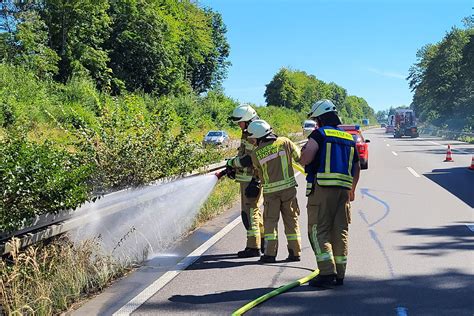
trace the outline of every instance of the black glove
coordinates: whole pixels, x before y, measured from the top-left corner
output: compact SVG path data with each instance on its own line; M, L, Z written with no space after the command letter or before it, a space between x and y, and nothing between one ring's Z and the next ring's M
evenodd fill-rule
M261 185L260 186L260 181L254 178L253 178L245 190L245 196L249 198L255 198L259 196Z
M239 159L240 163L242 166L243 167L250 167L252 165L252 161L250 156L248 155L246 155L240 158Z
M231 179L235 179L236 173L235 169L227 165L226 168L226 173L227 177Z

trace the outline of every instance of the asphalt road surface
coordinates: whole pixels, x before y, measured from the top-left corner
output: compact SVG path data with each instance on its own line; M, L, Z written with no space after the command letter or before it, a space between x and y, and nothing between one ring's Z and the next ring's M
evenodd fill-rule
M474 146L459 142L451 142L437 138L395 139L378 128L364 132L366 138L370 139L369 169L362 172L355 201L352 205L348 267L344 286L328 290L320 290L304 285L271 299L249 311L247 315L474 315L474 171L468 170L474 150ZM283 263L287 255L283 229L280 225L280 246L276 264L261 265L256 262L258 258L238 259L235 254L245 246L245 232L242 224L232 220L238 217L238 208L234 208L197 231L166 254L160 254L139 270L88 302L76 311L77 315L105 315L130 313L134 315L228 315L248 302L278 287L305 276L316 268L315 258L308 241L304 176L298 175L298 200L300 206L303 250L301 263ZM229 223L228 232L201 255L199 250L186 256ZM454 162L443 162L448 142L452 146ZM194 264L183 270L186 265L194 260Z

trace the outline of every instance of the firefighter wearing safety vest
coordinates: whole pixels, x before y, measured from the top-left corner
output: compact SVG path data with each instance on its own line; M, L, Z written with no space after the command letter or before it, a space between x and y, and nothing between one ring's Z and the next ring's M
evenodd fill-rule
M240 183L241 201L241 218L247 232L247 241L245 249L237 253L238 257L242 258L255 257L260 257L260 251L263 246L263 223L260 209L258 205L262 195L261 187L252 180L255 174L255 170L251 164L251 160L250 155L254 147L247 139L248 137L247 128L250 122L259 119L256 112L250 105L243 105L235 108L231 117L232 121L238 124L242 131L241 142L237 156L227 161L227 173L229 177L235 179L236 182ZM246 196L245 192L249 185L254 186L253 190L255 193L251 196ZM243 166L241 160L246 162L246 167Z
M249 124L248 128L249 140L253 142L257 147L251 154L253 164L257 170L260 179L262 183L264 200L264 229L265 251L264 255L258 260L262 263L275 263L278 247L278 225L280 213L283 219L289 255L285 261L300 261L301 249L301 239L298 221L298 217L300 213L296 196L296 187L297 185L292 166L292 160L300 160L300 151L298 147L286 137L277 137L273 132L269 124L263 120L256 120Z
M333 285L342 285L346 269L348 250L348 227L351 219L350 201L354 200L356 187L360 172L359 156L352 136L336 127L342 123L337 114L335 105L329 100L322 100L314 103L308 117L316 120L320 128L313 131L308 138L308 142L303 148L300 163L304 165L307 173L307 190L308 234L316 259L320 273L316 278L310 281L309 285L317 287L327 288Z

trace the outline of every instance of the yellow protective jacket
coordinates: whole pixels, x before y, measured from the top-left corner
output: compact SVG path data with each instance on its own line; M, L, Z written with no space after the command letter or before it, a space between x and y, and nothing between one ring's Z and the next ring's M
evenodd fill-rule
M256 169L259 177L262 181L263 193L272 193L296 186L297 185L292 165L293 161L300 161L301 153L297 145L287 138L285 137L278 137L277 139L263 142L252 152L252 162Z
M252 152L255 148L255 146L251 144L248 140L248 133L242 131L241 143L239 147L237 156L232 159L229 164L236 170L235 181L241 183L246 183L251 181L255 173L253 166L243 167L240 162L240 158L241 158L247 155L251 155Z

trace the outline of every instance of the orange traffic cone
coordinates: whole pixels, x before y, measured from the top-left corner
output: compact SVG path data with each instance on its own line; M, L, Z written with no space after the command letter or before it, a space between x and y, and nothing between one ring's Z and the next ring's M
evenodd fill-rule
M448 145L448 147L446 155L446 160L445 158L444 162L452 162L454 161L452 157L452 153L450 145Z
M471 166L467 168L470 170L474 170L474 156L472 156L471 165Z

